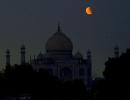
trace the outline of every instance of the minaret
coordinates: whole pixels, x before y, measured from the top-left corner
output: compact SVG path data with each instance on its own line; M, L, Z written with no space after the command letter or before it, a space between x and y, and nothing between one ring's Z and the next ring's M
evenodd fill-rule
M119 47L117 45L114 49L114 53L116 59L117 58L119 57Z
M92 79L92 65L91 56L91 52L92 51L88 50L87 55L87 86L90 87Z
M6 66L10 66L10 50L8 48L6 51Z
M87 53L87 57L90 61L91 59L91 51L89 49Z
M32 57L30 55L30 65L32 61Z
M21 48L21 65L25 64L26 62L26 58L25 60L26 56L25 58L26 54L26 50L24 45L22 45Z

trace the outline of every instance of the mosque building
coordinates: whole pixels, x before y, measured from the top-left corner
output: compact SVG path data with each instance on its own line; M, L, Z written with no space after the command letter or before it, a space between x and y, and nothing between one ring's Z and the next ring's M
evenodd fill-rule
M33 60L32 58L30 62L34 69L34 70L39 71L39 69L44 69L48 70L49 73L57 77L62 80L66 81L71 80L81 80L87 85L89 85L91 83L92 77L92 72L91 74L92 68L91 53L89 50L87 53L85 59L80 52L78 52L75 54L73 54L73 44L72 42L62 31L59 24L58 23L58 28L56 32L47 40L45 47L45 53L39 53ZM26 53L25 50L26 52L25 46L22 46L21 49L21 64L27 63L26 62L25 57ZM6 54L6 62L9 66L10 62L10 54L9 50L7 50Z

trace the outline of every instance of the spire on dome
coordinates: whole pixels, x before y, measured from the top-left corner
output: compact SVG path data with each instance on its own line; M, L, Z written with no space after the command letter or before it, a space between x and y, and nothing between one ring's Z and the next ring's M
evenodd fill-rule
M59 21L58 23L58 27L57 31L60 32L61 32L61 29Z

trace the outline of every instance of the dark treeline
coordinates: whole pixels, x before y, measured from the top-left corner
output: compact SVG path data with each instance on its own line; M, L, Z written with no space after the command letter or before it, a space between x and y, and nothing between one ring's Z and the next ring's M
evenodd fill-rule
M55 100L53 99L60 100L66 100L71 99L69 100L77 99L82 100L86 98L86 90L85 86L82 81L78 80L68 81L64 82L58 79L58 78L51 75L45 70L41 69L37 72L33 70L31 65L27 64L23 65L21 65L7 66L5 72L0 74L0 95L1 99L9 98L16 97L28 96L32 98L30 99L37 100L44 100L42 99L51 100Z
M105 64L105 69L103 73L104 78L96 79L92 81L92 84L90 89L86 89L86 87L82 81L78 80L76 80L64 82L58 79L58 78L51 75L45 70L41 69L37 72L33 70L31 65L28 64L22 65L6 66L6 70L2 73L0 75L0 95L1 99L5 99L5 97L13 97L28 96L32 98L30 99L37 100L130 100L130 55L130 51L128 48L127 52L118 57L113 57L108 59Z
M122 53L121 56L117 57L113 57L108 59L108 61L106 61L105 66L106 66L104 71L103 74L104 78L102 79L97 79L92 87L91 94L91 100L130 100L130 49L127 49L126 53Z

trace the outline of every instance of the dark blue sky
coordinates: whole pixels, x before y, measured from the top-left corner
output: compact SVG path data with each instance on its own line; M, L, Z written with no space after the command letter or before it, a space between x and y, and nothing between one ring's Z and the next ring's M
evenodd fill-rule
M104 67L104 62L107 60L108 56L113 56L113 49L116 44L118 44L121 50L121 52L130 47L130 0L94 0L97 2L91 2L91 6L93 7L94 11L94 16L86 16L84 10L85 10L85 6L90 5L83 0L1 0L0 3L0 58L1 67L5 62L5 51L8 47L11 51L12 59L12 63L19 63L19 52L20 45L24 43L27 48L27 54L28 56L32 55L37 54L41 51L44 52L44 47L45 43L50 36L56 31L57 27L57 22L60 21L63 32L71 38L74 45L74 53L78 50L84 55L86 55L86 52L89 48L92 52L93 58L93 76L101 76L101 72L103 71Z

